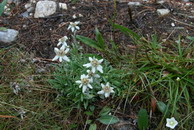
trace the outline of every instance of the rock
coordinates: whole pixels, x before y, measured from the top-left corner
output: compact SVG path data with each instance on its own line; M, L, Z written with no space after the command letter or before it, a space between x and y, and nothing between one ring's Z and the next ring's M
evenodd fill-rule
M59 3L59 8L66 10L67 10L67 4L65 3Z
M163 0L157 0L156 3L161 4L165 3L165 1Z
M12 29L8 29L4 31L0 31L0 41L6 43L12 42L15 41L17 36L19 32L16 30Z
M136 130L136 128L134 126L132 121L127 121L121 120L117 123L112 125L112 127L107 130Z
M20 15L22 16L20 17L27 18L29 17L28 11L26 11Z
M40 1L38 2L37 2L35 10L34 18L43 18L51 15L55 13L57 8L57 6L56 2L52 1Z
M143 5L139 2L129 2L128 5L131 6L140 6Z
M170 10L168 9L157 9L157 11L158 15L162 16L166 15L170 13Z

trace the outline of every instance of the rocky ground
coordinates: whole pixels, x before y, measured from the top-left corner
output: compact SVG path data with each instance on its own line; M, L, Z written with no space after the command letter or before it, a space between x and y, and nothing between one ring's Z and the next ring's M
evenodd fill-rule
M8 5L5 13L0 19L0 27L4 27L17 30L19 32L17 38L18 39L11 43L23 48L27 51L34 53L38 57L49 58L53 58L53 49L57 42L59 38L65 35L69 36L69 31L66 30L70 22L75 21L79 21L81 22L80 26L81 28L78 32L79 35L83 35L94 39L94 30L96 26L102 33L104 37L108 40L111 38L112 32L111 26L108 20L112 19L116 23L125 26L129 28L148 39L149 39L152 34L156 34L161 42L172 40L176 40L180 36L192 36L194 33L194 27L193 23L194 15L194 5L193 1L187 1L189 2L181 1L170 0L164 1L153 1L145 0L139 3L131 3L130 4L131 0L121 0L117 2L116 6L116 10L115 17L113 18L115 10L113 2L109 1L86 0L82 1L73 2L60 0L58 1L51 1L49 7L43 2L39 1L39 6L36 0L32 1L25 0L19 1L11 0ZM127 39L116 32L116 42L123 44L127 47L130 43ZM4 47L12 41L8 41L5 45L1 39L1 47ZM39 12L46 10L47 13L44 15ZM51 8L49 13L46 8ZM160 11L164 11L164 14L161 13ZM160 9L166 9L164 10L158 10Z

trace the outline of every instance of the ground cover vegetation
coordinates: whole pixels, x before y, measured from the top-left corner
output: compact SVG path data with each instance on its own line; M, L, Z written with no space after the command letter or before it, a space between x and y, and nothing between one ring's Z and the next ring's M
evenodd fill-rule
M142 130L147 129L193 129L193 117L194 113L193 109L194 101L194 83L193 76L194 72L193 63L194 37L190 36L184 37L177 37L177 40L169 44L169 42L162 42L158 40L156 35L152 35L149 40L127 28L113 22L114 18L110 21L113 31L113 36L116 31L122 32L124 36L128 38L131 44L127 48L115 42L113 37L106 41L98 29L94 27L95 39L78 35L75 31L80 30L79 25L80 22L71 22L67 30L72 33L72 37L62 37L54 49L56 56L51 60L43 62L49 62L47 69L50 71L42 72L39 68L42 63L40 59L33 59L31 54L13 46L0 49L0 82L0 95L0 129L88 129L92 130L99 129L114 129L114 124L124 121L128 121L131 123L130 127L134 129L138 129ZM81 43L85 44L95 51L92 53L86 53Z

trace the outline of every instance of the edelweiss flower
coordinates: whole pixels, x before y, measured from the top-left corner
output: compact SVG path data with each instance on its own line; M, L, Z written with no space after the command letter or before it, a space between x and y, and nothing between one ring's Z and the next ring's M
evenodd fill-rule
M69 37L65 36L63 37L58 40L60 42L56 45L58 46L62 45L64 47L68 47L66 41L69 39L67 38Z
M92 82L88 75L83 74L82 76L81 74L81 80L76 81L76 83L80 84L79 87L80 89L82 86L82 91L83 93L87 90L88 86L91 90L93 88L90 84L91 82L92 84Z
M170 118L171 119L167 118L166 120L168 122L166 123L166 127L168 127L172 129L173 129L177 126L175 125L178 125L178 123L175 119L174 117Z
M80 29L79 25L78 27L77 25L81 22L77 21L75 22L70 22L70 24L68 28L68 31L70 28L72 32L76 32L75 31Z
M97 70L101 72L102 73L103 73L102 66L100 65L103 61L103 59L99 60L94 57L93 58L89 57L89 59L90 63L84 64L83 66L87 68L91 68L90 67L92 68L92 72L95 73L96 71Z
M111 87L110 88L109 81L106 85L102 84L101 83L102 88L103 89L96 94L104 94L106 98L110 96L111 93L114 93L113 89L115 88Z
M56 54L56 56L51 60L54 61L59 59L59 60L61 63L63 59L64 60L68 62L71 60L65 55L69 52L69 48L65 48L63 45L60 49L56 48L54 48L54 50Z
M92 81L93 83L93 78L100 78L100 76L99 75L94 73L90 70L87 70L88 75L89 77Z

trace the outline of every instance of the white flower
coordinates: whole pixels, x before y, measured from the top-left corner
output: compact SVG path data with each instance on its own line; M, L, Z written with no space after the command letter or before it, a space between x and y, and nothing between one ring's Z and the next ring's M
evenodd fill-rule
M171 119L167 118L166 120L168 122L166 123L166 127L168 127L172 129L173 129L177 126L175 125L178 125L178 123L175 119L174 117L170 118Z
M13 91L17 96L18 94L21 89L19 85L17 84L19 83L14 82L12 83L11 81L10 86L13 90Z
M58 46L62 45L64 47L68 47L67 43L65 42L69 39L67 38L69 37L65 36L63 37L58 40L60 42L56 45Z
M109 81L106 85L102 84L101 83L102 88L103 89L96 94L104 94L106 98L110 96L111 93L114 93L113 89L115 88L111 87L110 88Z
M92 84L92 82L88 75L83 74L83 76L82 74L80 79L82 79L75 82L78 84L80 84L79 87L80 89L82 86L82 91L83 93L87 90L88 86L91 90L93 88L90 84L91 82Z
M63 45L60 49L56 48L54 48L54 50L56 54L56 56L51 60L54 61L59 59L59 60L61 63L63 59L64 60L68 62L71 60L65 55L69 52L69 48L65 48Z
M181 80L178 76L176 80L176 81L180 81Z
M95 73L96 71L97 70L101 72L102 73L103 73L102 66L100 65L103 61L103 59L99 60L94 57L93 58L89 57L89 59L90 63L84 64L83 66L87 68L91 68L90 67L92 68L92 72Z
M22 109L21 108L18 112L18 113L20 116L23 121L24 116L26 112Z
M72 32L76 32L75 31L80 29L79 25L78 27L77 25L81 22L78 21L74 22L70 22L70 24L68 28L69 31L71 29Z
M88 75L89 77L92 81L93 83L93 78L100 78L100 76L99 75L94 73L90 70L87 70Z

